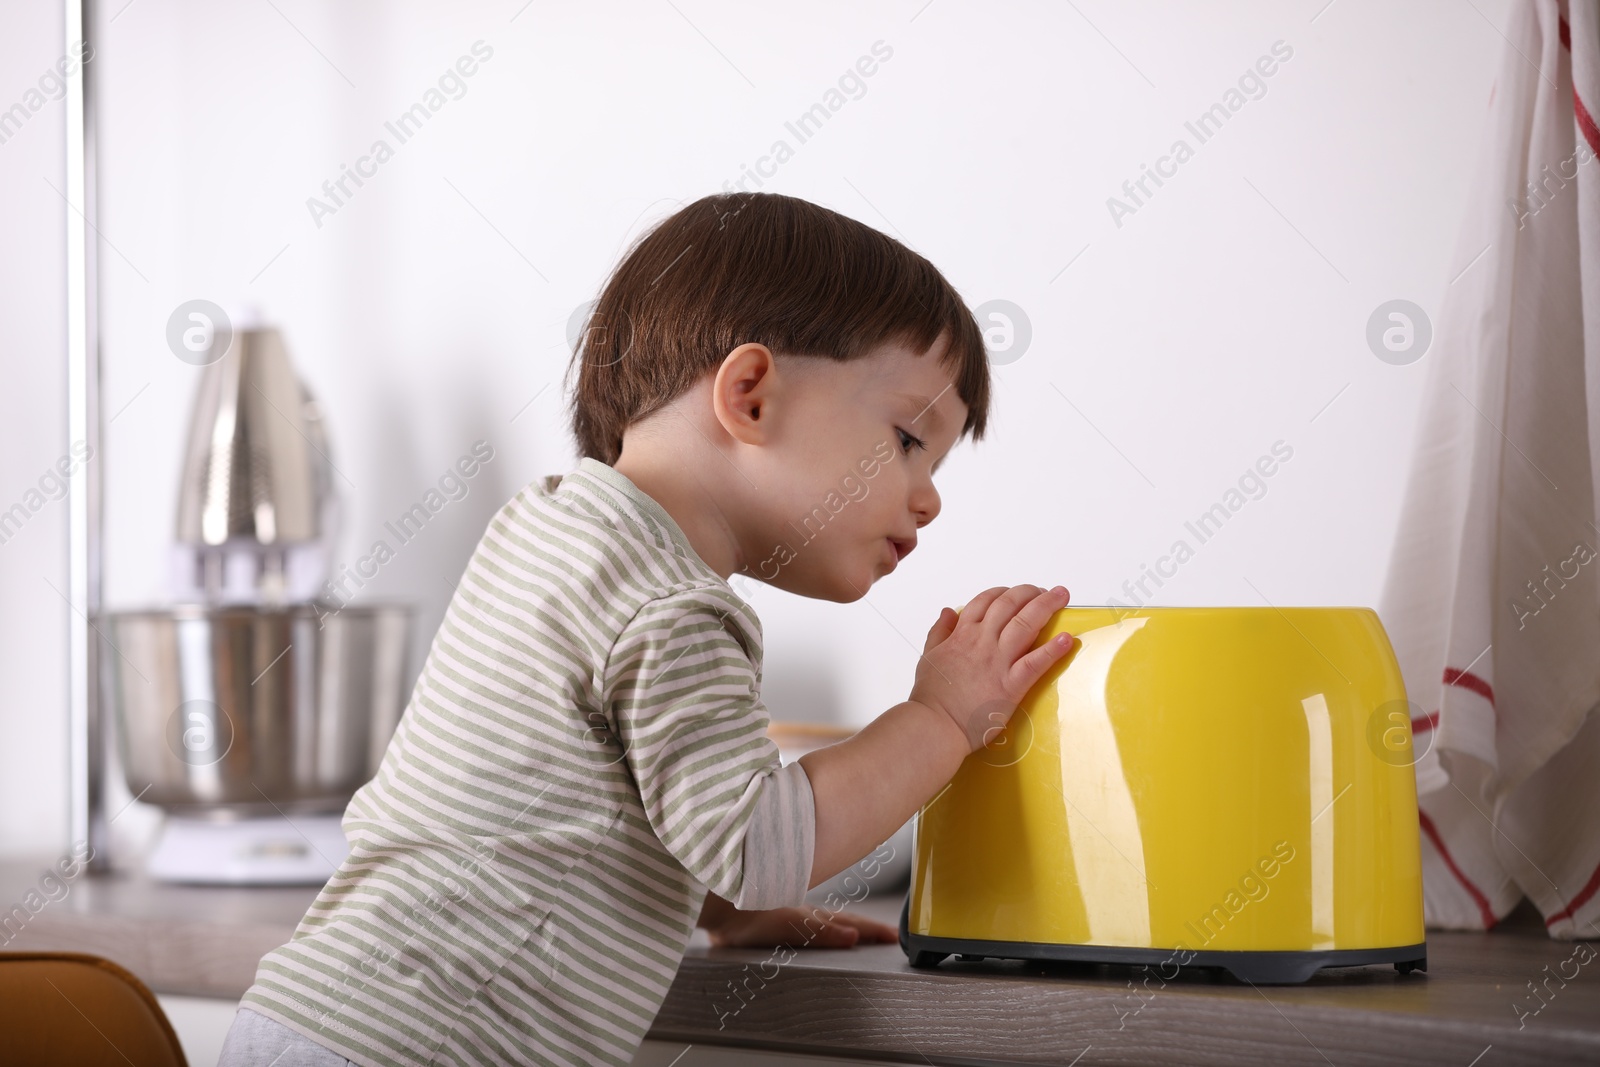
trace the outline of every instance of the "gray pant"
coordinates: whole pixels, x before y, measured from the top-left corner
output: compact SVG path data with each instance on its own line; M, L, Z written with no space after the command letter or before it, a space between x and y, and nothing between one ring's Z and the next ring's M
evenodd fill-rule
M355 1067L350 1060L287 1027L247 1007L240 1007L225 1039L217 1067Z

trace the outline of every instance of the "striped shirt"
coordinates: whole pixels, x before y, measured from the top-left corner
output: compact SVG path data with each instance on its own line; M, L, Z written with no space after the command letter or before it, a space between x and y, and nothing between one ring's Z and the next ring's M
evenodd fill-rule
M781 766L759 691L763 653L759 619L693 549L683 531L660 505L612 467L585 457L571 473L539 479L498 511L470 559L376 776L353 796L342 822L351 850L286 944L265 955L242 1004L361 1064L630 1064L673 979L708 888L743 910L800 905L808 887L816 826L810 785L798 762Z

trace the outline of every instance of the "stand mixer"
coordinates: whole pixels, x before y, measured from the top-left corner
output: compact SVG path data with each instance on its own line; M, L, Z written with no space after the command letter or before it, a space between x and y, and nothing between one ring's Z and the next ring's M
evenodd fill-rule
M374 772L401 713L411 609L399 604L351 605L315 599L327 582L341 505L321 412L294 370L277 329L255 326L217 334L197 392L183 467L171 564L172 606L105 613L99 628L111 646L100 658L129 791L165 811L160 839L146 861L146 871L158 880L215 884L323 884L349 851L339 825L344 805Z

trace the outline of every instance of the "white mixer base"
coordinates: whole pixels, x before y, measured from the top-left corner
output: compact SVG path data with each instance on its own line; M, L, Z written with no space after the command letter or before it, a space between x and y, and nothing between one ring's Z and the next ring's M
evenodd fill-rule
M157 845L145 862L146 873L158 881L215 885L324 885L350 851L341 829L339 815L254 818L225 821L201 820L167 815Z

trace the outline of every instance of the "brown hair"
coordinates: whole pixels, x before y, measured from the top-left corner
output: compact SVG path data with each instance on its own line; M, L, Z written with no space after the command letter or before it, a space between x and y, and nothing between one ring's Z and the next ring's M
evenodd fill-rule
M702 197L661 221L634 243L605 284L571 362L579 377L570 401L571 423L580 456L614 464L620 454L624 429L679 396L741 343L758 342L781 354L820 356L845 362L866 356L882 344L899 342L926 353L944 333L950 340L941 362L952 371L953 385L969 410L961 433L981 440L988 419L989 367L980 326L957 292L928 260L877 230L808 201L773 193L733 192Z

